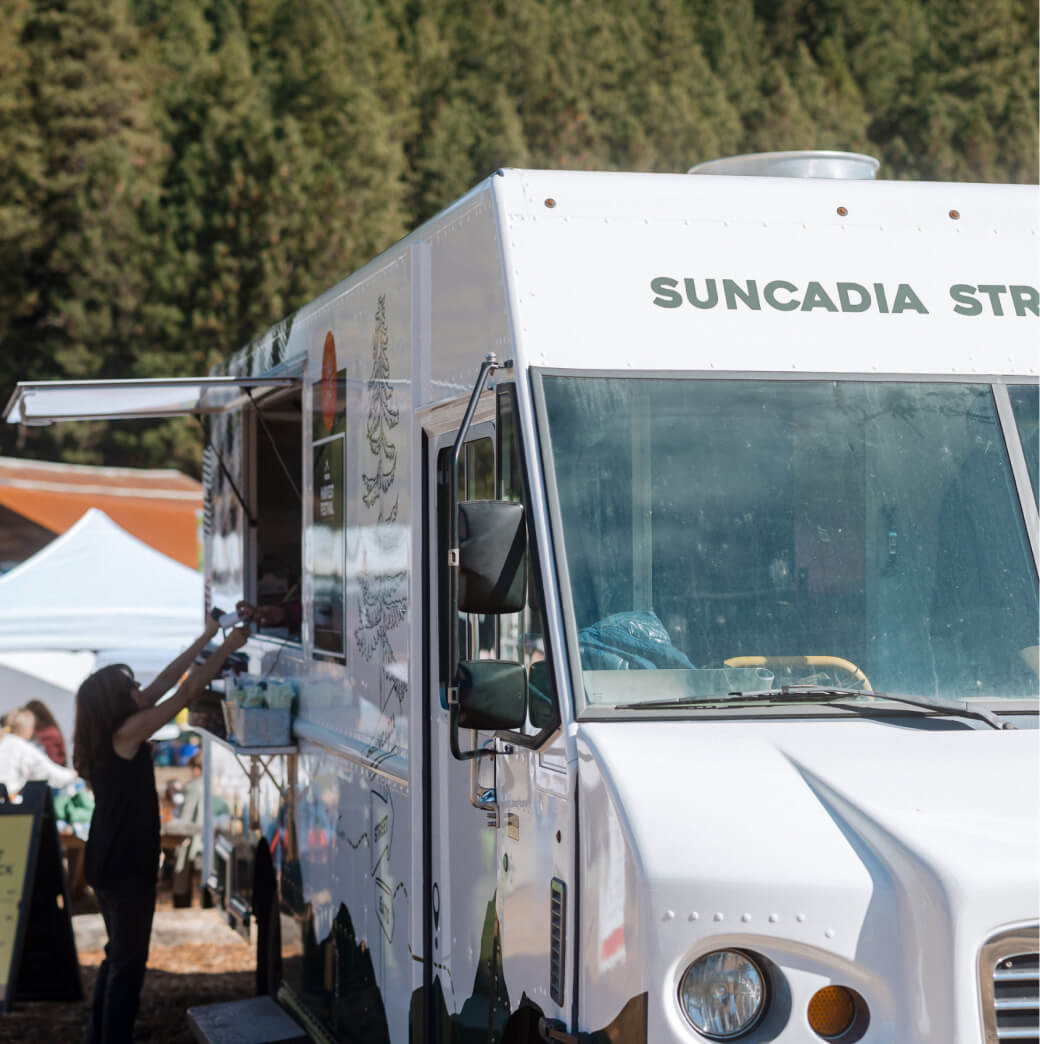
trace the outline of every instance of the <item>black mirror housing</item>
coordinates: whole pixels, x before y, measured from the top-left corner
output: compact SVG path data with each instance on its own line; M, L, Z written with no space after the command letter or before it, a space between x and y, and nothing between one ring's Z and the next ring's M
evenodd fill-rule
M460 612L498 615L523 611L526 600L526 526L523 506L517 503L502 501L469 501L458 504L459 571L458 590L458 608Z
M456 679L458 704L458 727L491 731L517 729L524 725L527 709L527 676L523 665L514 662L493 660L469 660L460 662Z

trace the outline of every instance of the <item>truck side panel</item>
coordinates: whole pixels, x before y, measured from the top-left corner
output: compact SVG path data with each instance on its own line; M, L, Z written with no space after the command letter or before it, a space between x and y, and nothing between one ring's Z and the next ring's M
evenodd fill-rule
M301 373L302 615L299 644L257 636L247 647L251 676L292 682L297 692L295 783L289 786L275 861L281 875L283 976L297 1004L334 1035L361 1034L365 1040L406 1041L421 1008L423 973L422 787L429 784L421 758L423 628L436 628L436 611L422 612L422 479L416 411L466 394L481 360L490 350L508 356L511 339L505 311L499 246L489 192L481 189L229 360L228 372ZM458 1020L479 973L482 939L496 896L493 834L469 801L469 767L447 762L447 708L435 690L430 728L439 771L434 868L439 924L433 960L450 1026ZM213 486L221 512L210 537L210 577L226 603L249 591L249 575L264 555L214 468ZM246 412L221 436L228 453L239 455L232 476L248 490L266 476L250 471Z

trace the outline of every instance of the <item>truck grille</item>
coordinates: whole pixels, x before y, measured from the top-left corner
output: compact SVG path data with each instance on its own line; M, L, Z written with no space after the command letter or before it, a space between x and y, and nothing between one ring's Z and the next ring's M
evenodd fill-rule
M1015 954L1000 961L994 971L994 1001L998 1040L1040 1042L1040 953Z
M999 1044L1003 1042L1025 1042L1029 1044L1040 1044L1040 934L1035 926L1005 932L991 939L982 949L979 968L986 1044Z

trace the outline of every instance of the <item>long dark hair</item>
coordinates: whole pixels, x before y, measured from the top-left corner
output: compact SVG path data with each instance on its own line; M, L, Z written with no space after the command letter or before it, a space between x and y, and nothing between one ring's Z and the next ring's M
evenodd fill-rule
M135 684L132 670L127 665L117 664L105 667L89 676L77 691L73 764L78 774L91 786L98 762L112 752L112 735L126 719L139 708L131 693Z

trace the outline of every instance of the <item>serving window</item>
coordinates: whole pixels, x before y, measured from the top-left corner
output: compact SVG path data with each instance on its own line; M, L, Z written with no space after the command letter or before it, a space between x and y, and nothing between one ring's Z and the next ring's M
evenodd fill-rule
M269 608L261 632L299 641L301 613L302 479L302 407L300 390L293 390L266 398L245 414L251 430L252 464L250 471L252 488L245 495L255 513L247 572L246 599L259 607Z

